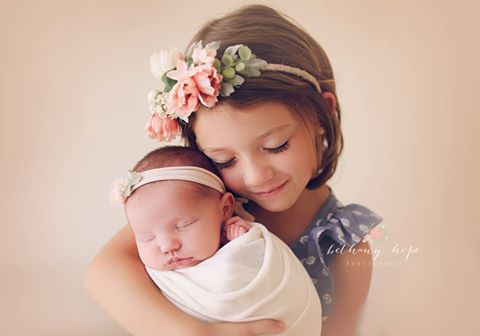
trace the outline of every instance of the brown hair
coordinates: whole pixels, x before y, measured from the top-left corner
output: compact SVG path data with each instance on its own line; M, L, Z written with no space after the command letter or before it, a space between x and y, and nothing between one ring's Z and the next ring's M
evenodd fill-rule
M226 47L239 44L247 45L258 58L265 60L269 63L284 64L305 70L316 78L323 92L329 91L336 97L335 83L332 68L325 52L313 38L291 19L275 10L263 5L248 5L205 24L192 39L191 43L202 40L204 44L215 41L220 41L221 45L216 55L222 55ZM337 102L336 111L330 111L329 103L315 88L312 84L296 76L281 72L265 71L258 77L250 77L227 99L219 97L219 104L228 104L235 108L247 107L266 102L279 102L288 107L305 125L311 136L318 154L322 151L322 160L317 166L321 172L308 183L307 188L314 189L324 184L335 172L339 156L343 148L343 138L340 126L341 120L340 107ZM195 113L190 116L190 123L186 124L182 123L182 132L188 145L196 149L196 139L192 128L195 118ZM320 134L321 127L325 130L325 135ZM322 143L326 143L325 149Z
M132 171L141 172L152 169L168 167L187 166L193 166L203 168L219 176L219 173L209 158L200 151L196 149L182 146L169 146L156 149L147 154L133 167ZM218 197L218 191L207 186L196 183L191 183L196 187L191 189L198 192L191 195L204 197L213 196Z

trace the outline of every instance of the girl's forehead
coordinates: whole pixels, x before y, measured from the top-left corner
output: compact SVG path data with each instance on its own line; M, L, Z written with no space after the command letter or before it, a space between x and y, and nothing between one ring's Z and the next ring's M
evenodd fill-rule
M269 102L245 108L234 108L228 105L220 105L214 109L199 111L193 127L197 141L198 146L203 150L212 147L219 147L227 143L250 142L259 141L274 133L294 127L298 123L292 112L284 105L279 103Z

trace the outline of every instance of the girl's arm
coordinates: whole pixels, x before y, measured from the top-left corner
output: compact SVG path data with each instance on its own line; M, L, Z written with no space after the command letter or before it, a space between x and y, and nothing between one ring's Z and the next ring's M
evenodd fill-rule
M333 298L333 307L332 312L327 320L322 325L322 336L354 336L358 335L358 330L362 309L365 303L370 285L372 269L372 255L366 252L370 250L368 243L358 243L354 248L356 253L347 253L336 255L333 260L330 268L335 286L335 290Z
M180 310L163 296L161 292L149 278L139 258L131 228L127 225L116 234L101 250L88 267L85 277L85 286L88 292L106 312L131 334L146 336L177 335L188 336L219 335L239 336L246 335L261 335L269 333L277 333L283 331L275 320L266 320L244 323L207 323L193 318Z

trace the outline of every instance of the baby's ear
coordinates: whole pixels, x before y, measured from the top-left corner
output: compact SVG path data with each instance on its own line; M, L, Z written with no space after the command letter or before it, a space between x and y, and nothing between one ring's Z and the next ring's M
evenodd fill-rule
M234 207L235 202L233 194L229 192L227 192L222 195L220 201L222 212L222 219L225 220L231 217L233 213Z

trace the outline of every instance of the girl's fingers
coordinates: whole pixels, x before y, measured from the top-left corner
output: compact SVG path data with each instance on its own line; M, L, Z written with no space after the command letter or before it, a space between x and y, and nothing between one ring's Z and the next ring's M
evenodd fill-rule
M258 320L260 321L249 322L250 324L250 331L251 335L264 335L273 333L274 334L278 334L283 332L286 328L285 324L281 321L269 320Z
M214 325L214 329L213 334L217 336L259 336L273 334L279 334L285 330L285 325L283 322L269 319L262 320L249 322L235 323L219 323Z

